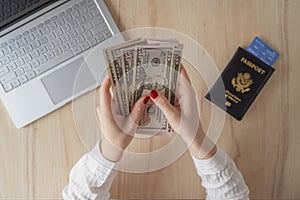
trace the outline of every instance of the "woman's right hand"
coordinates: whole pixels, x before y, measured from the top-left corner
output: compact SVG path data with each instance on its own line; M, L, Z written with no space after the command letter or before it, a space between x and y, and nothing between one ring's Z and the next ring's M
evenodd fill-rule
M207 159L213 156L216 152L216 148L214 144L206 137L201 126L199 118L199 114L197 105L197 101L195 93L190 83L190 80L184 67L182 66L178 79L177 96L177 101L174 106L170 104L164 95L155 90L150 91L150 96L152 100L161 110L163 112L174 131L181 135L182 138L185 142L189 148L191 154L195 157L199 159ZM209 148L201 149L203 142L206 138L209 144ZM200 152L201 150L207 152Z

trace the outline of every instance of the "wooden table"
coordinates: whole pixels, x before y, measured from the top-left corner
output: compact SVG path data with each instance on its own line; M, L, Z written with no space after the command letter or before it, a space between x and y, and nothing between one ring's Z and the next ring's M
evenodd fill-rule
M106 0L108 6L121 31L139 27L157 26L176 30L185 34L201 44L212 57L219 69L223 69L238 46L247 46L255 35L259 35L280 53L280 58L275 64L276 71L241 122L227 115L221 138L218 143L234 160L244 176L250 190L250 196L254 199L300 199L300 186L300 136L299 132L300 106L299 102L300 81L298 77L300 73L300 37L300 0L262 0L244 1L234 0L230 1L214 0L209 1L195 0ZM68 173L76 161L86 152L77 133L72 114L72 105L69 104L24 128L17 130L14 126L1 102L0 104L0 198L61 198L61 191L68 182ZM149 173L141 174L119 173L113 184L111 191L113 198L167 198L171 199L196 198L204 198L204 191L201 187L201 180L197 176L190 157L187 152L181 158L171 165L161 170ZM193 86L203 96L207 89L200 83ZM204 127L208 122L208 109L204 109L202 116ZM204 108L210 104L202 98L200 104ZM196 77L191 75L193 82L197 83Z

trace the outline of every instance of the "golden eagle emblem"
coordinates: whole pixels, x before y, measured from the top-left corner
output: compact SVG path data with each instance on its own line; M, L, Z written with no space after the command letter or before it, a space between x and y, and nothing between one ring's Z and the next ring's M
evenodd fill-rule
M250 90L250 88L249 88L252 83L253 85L253 80L251 79L251 75L249 73L245 72L246 73L238 73L237 77L234 77L231 82L233 87L234 88L235 88L237 92L246 93L244 92L249 92Z

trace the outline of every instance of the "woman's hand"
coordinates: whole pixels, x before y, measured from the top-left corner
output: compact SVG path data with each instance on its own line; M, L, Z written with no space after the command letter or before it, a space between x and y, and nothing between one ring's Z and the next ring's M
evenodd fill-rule
M102 132L101 139L100 149L104 157L111 161L116 162L120 160L122 156L123 152L132 140L141 117L146 107L146 105L149 99L149 96L145 97L141 97L135 104L129 116L125 117L117 114L115 109L116 107L113 100L109 90L111 85L110 80L108 74L104 80L101 86L100 91L100 106L97 108L97 112L100 124L101 134Z
M178 100L173 107L164 95L154 90L151 91L150 96L153 102L161 109L174 131L181 135L181 136L189 148L191 154L195 157L199 159L207 159L213 156L216 152L216 148L215 146L204 133L200 123L196 96L192 87L190 84L190 80L183 66L181 69L180 75L178 79L177 98ZM205 147L201 149L204 139L206 142Z

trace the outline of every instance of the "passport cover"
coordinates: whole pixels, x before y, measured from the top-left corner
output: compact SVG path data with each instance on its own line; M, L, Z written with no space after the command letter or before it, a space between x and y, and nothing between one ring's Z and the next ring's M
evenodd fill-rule
M205 97L217 105L238 120L241 120L265 84L271 76L275 69L253 55L244 49L239 47L234 55L222 73L213 86L206 95ZM223 82L224 88L222 85Z

